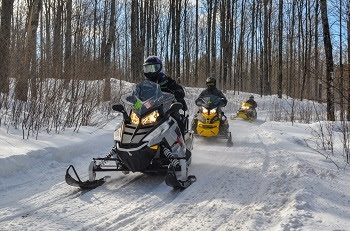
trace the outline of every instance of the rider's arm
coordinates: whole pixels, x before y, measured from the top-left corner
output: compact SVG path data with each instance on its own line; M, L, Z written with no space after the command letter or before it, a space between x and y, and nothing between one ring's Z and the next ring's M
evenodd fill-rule
M221 97L224 105L222 106L226 106L227 104L227 100L224 94L220 91L219 90L220 94L220 99Z
M183 86L178 85L175 80L169 78L169 82L168 86L169 90L171 90L177 100L181 100L184 99L185 95L185 92L183 88L181 87Z

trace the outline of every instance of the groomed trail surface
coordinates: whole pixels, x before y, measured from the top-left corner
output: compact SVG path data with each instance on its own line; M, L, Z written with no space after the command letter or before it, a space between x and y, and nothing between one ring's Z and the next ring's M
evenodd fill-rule
M238 119L230 121L230 130L232 131L234 146L230 148L226 147L224 139L220 141L196 139L194 147L192 165L190 173L196 175L197 181L184 191L174 190L165 184L163 175L145 175L138 173L124 174L120 173L114 174L109 182L91 191L83 191L67 185L64 181L65 171L69 164L74 164L81 177L86 179L88 165L92 158L108 152L112 144L112 128L99 131L89 138L73 142L71 145L51 150L53 156L62 152L74 153L74 157L61 159L55 158L41 158L40 153L27 158L32 163L23 170L19 170L9 175L0 177L0 230L313 230L348 230L350 226L350 199L348 188L349 171L339 173L331 163L327 162L319 154L311 153L302 137L307 135L305 125L286 125L281 123L265 122L260 118L252 123ZM15 158L6 161L16 162Z

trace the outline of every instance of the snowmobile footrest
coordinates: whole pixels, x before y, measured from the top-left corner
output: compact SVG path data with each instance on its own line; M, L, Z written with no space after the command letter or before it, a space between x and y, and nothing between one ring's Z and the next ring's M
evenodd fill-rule
M105 179L104 178L98 179L100 180L86 181L82 182L79 177L73 165L70 165L66 171L65 179L67 184L72 186L79 187L84 190L88 190L93 189L97 187L103 185L101 184L105 183ZM69 173L69 170L72 169L77 179L77 180L72 177Z
M196 177L193 175L188 176L187 180L186 181L178 180L176 176L174 168L171 169L173 170L169 170L166 176L166 177L165 181L167 185L174 188L175 189L184 189L191 185L192 183L196 181Z

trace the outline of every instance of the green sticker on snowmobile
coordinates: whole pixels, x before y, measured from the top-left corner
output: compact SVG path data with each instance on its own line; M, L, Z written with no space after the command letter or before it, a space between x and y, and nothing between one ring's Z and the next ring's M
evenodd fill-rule
M134 105L134 107L137 111L140 107L141 109L142 103L142 102L138 100L137 100Z
M213 102L210 100L208 100L208 104L211 104Z

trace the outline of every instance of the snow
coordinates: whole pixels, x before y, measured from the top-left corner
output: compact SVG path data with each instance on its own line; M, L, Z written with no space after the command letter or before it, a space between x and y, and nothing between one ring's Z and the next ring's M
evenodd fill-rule
M109 182L91 191L82 191L66 184L64 180L65 171L70 164L74 165L83 179L87 179L87 168L92 158L106 155L113 145L113 131L121 120L120 115L100 129L93 127L81 127L77 134L68 128L59 134L49 134L41 133L38 140L34 138L22 139L21 131L0 127L0 230L350 230L350 197L349 186L350 172L348 168L340 170L332 163L319 154L311 150L305 141L311 137L308 124L265 121L267 106L273 97L257 98L258 105L265 105L258 108L258 119L252 123L239 119L230 120L230 127L233 137L234 146L230 148L225 146L225 141L208 141L200 138L195 140L192 163L190 173L196 175L197 181L184 191L174 190L165 184L163 175L153 175L112 173ZM238 109L239 104L248 94L233 95L231 91L227 94L230 102L226 112L228 116ZM192 102L199 89L187 89L188 101L192 115L196 109Z

